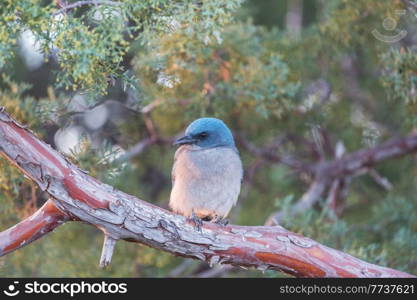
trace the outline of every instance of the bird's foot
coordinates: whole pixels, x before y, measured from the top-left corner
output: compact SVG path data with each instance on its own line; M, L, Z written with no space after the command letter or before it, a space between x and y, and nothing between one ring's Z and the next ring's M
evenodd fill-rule
M203 220L200 218L193 212L190 218L190 219L195 225L197 229L197 231L201 232L201 228L203 224Z
M229 220L225 218L222 218L218 216L216 216L213 220L213 222L219 225L223 226L227 226L229 222Z

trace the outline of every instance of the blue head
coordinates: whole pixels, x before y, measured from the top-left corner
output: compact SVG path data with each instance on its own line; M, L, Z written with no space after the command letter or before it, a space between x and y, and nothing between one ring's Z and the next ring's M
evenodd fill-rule
M233 136L230 130L223 121L215 118L201 118L192 122L187 128L184 136L175 141L174 145L182 145L186 144L195 145L199 146L203 148L224 147L235 147Z

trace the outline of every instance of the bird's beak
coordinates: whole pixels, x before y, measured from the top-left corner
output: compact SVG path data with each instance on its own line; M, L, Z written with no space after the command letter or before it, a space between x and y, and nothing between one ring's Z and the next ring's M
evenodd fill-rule
M173 144L173 145L177 145L192 144L197 142L198 140L194 138L189 135L185 135L187 136L184 136L176 140Z

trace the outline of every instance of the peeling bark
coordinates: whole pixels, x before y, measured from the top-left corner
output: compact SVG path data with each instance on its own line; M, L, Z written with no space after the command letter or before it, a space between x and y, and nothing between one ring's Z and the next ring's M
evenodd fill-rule
M70 219L65 213L59 210L51 200L48 200L35 214L12 227L0 233L0 257L22 247L38 239L53 230L60 225Z
M1 256L6 254L44 235L64 221L78 220L101 229L106 235L102 258L102 265L109 264L115 241L120 239L144 244L180 256L203 260L213 264L230 264L243 267L254 267L260 270L277 270L299 277L409 277L413 275L392 269L371 264L360 260L340 251L324 246L310 239L289 231L279 226L225 226L204 222L201 231L196 230L193 222L180 215L168 211L120 191L89 176L57 152L34 136L30 131L20 125L0 109L0 152L50 195L52 200L48 201L37 213L12 228L0 233ZM16 239L10 239L10 231ZM49 211L48 218L43 214ZM48 230L37 230L44 227Z

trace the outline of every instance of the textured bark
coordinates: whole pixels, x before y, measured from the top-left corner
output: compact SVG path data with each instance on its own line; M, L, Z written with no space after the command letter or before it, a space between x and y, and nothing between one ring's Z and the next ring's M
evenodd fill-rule
M341 158L333 161L320 163L314 168L314 172L317 176L330 179L339 178L349 175L355 175L362 172L364 168L370 168L383 161L408 154L417 151L417 132L404 137L393 138L380 145L370 148L361 150L347 154Z
M47 220L42 221L43 212L48 208L61 216L59 220L80 220L102 230L106 236L102 259L103 266L108 263L114 247L114 240L121 239L140 243L181 256L207 261L211 264L222 263L245 267L254 267L261 270L273 269L300 277L408 277L412 275L399 271L367 263L342 252L322 245L310 239L289 231L279 226L222 226L205 222L199 232L192 221L120 191L89 176L50 147L38 139L29 131L0 110L0 152L50 195L54 206L49 202L29 219L0 234L1 256L17 248L16 243L6 232L19 231L21 224L33 225L46 224ZM21 236L28 237L20 247L48 232L27 229ZM52 229L59 225L57 220L53 225L45 228ZM35 233L31 239L31 232Z
M51 200L48 200L35 214L12 227L0 233L0 256L4 255L28 244L38 239L53 230L60 225L70 219L66 214L59 210Z

